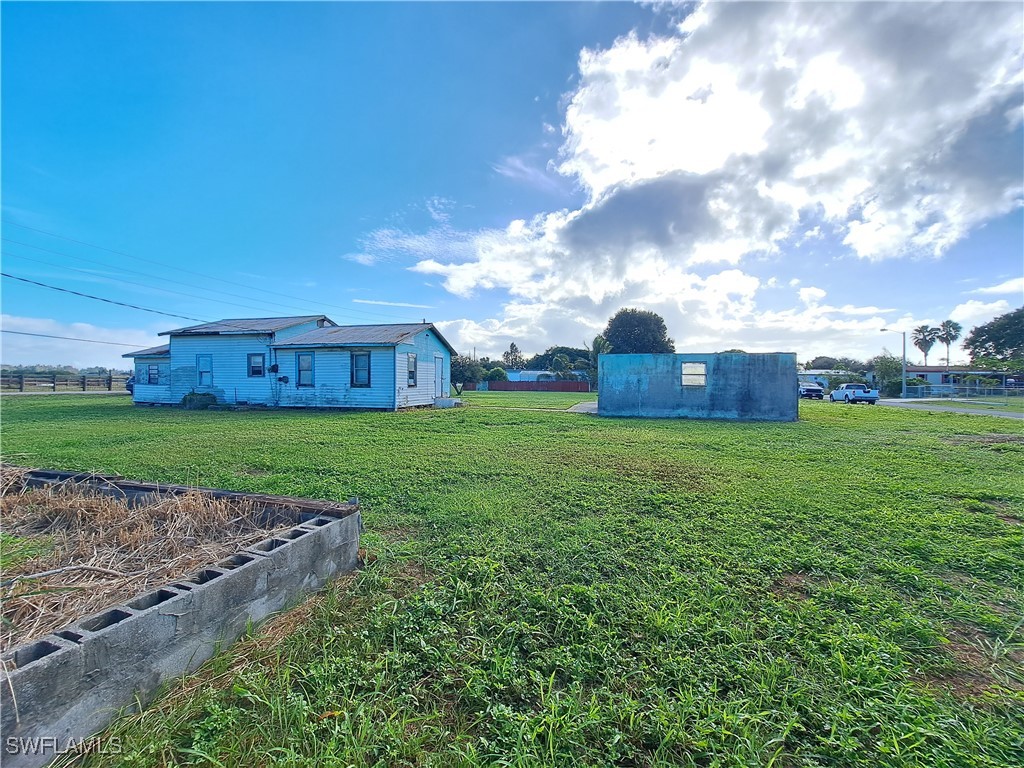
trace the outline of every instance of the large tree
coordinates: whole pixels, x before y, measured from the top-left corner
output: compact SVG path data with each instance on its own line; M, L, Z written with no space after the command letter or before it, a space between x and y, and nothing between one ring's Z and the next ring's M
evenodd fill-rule
M866 361L866 366L874 373L878 388L883 397L893 397L900 394L902 387L901 381L902 375L902 358L892 354L887 350L883 349L883 354L877 356Z
M550 370L554 358L559 355L564 355L569 358L572 368L578 368L585 367L589 361L590 351L585 348L577 348L561 346L555 346L547 349L544 353L535 355L525 361L525 370L545 371Z
M513 341L507 351L502 354L502 359L504 366L507 370L523 370L525 367L525 359L517 345Z
M947 350L946 361L946 367L948 372L950 367L950 352L951 344L957 341L961 336L962 326L954 321L950 320L946 320L941 323L939 327L939 332L936 337L937 341L945 345Z
M994 358L1003 362L1024 358L1024 306L1009 313L997 317L988 323L974 327L967 336L963 345L971 355L972 361L982 357Z
M480 363L465 355L457 355L452 357L451 364L451 382L460 384L476 382L482 381L487 371Z
M927 366L927 362L929 351L934 345L939 333L939 329L931 326L923 325L916 328L912 331L912 338L913 344L924 354L924 365Z
M609 321L602 335L612 347L612 354L661 353L671 353L675 351L674 342L667 334L667 329L664 319L654 312L629 308L625 308L616 313Z

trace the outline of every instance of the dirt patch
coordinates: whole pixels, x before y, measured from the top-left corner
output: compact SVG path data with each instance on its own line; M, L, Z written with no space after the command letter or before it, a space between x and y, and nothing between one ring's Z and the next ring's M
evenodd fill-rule
M0 590L3 603L0 649L4 651L70 624L80 618L197 571L294 524L291 516L267 511L253 504L214 498L198 493L163 497L144 504L130 505L122 498L100 494L79 484L65 483L47 489L25 488L5 471L0 502L5 538L5 565Z
M987 434L985 435L951 435L942 439L946 443L955 445L974 444L991 445L995 444L1016 443L1020 443L1024 444L1024 435L1014 434Z
M805 600L810 598L815 587L824 581L819 577L801 572L792 572L783 575L774 581L770 589L777 597L801 600Z
M1024 659L1024 651L1017 648L1006 648L998 650L999 644L979 629L961 622L955 622L945 630L949 642L936 649L950 662L944 669L922 672L915 677L920 684L940 688L960 699L975 698L999 688L1005 688L1017 691L1024 690L1024 682L1019 673L1021 664Z
M392 527L394 528L378 529L373 531L391 542L402 542L407 541L413 538L417 532L415 528L401 527Z

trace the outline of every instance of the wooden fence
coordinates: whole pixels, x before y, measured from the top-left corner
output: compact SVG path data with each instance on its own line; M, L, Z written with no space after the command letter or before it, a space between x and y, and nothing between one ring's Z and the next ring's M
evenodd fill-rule
M95 391L127 392L125 386L128 375L89 376L85 375L59 375L5 374L0 375L0 391L11 392L42 393L53 393Z

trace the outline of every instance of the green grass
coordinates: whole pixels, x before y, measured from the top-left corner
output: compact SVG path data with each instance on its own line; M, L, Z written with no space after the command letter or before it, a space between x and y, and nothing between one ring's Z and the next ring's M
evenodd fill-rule
M0 574L4 573L20 563L45 553L51 549L50 543L44 539L27 539L14 536L0 531Z
M1014 397L980 397L976 400L954 399L922 399L919 403L927 405L937 405L975 410L999 410L1020 413L1024 412L1024 397L1016 396Z
M242 641L146 711L114 726L125 754L90 761L110 765L341 766L351 765L918 766L1020 766L1024 752L1021 620L1024 615L1024 446L1014 423L963 415L803 402L800 423L778 424L603 419L557 412L469 408L398 413L224 412L136 409L121 401L49 396L3 401L3 445L9 460L45 467L113 472L140 479L325 498L362 497L366 526L363 545L380 559L311 600L293 631Z
M597 393L531 392L502 392L474 391L464 393L459 397L468 405L494 407L561 410L565 410L578 403L597 401Z

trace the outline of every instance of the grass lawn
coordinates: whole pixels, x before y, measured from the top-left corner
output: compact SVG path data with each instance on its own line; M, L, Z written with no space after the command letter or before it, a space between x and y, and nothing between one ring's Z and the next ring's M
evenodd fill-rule
M90 758L97 765L345 766L349 765L912 766L1020 766L1024 761L1024 525L1023 440L1017 424L965 415L802 402L800 423L774 424L603 419L566 413L476 408L396 413L210 412L135 408L121 400L47 396L3 401L3 447L6 460L34 466L120 473L131 478L337 499L362 498L370 564L230 649L145 711L115 725L125 754Z
M510 408L565 410L578 403L597 401L597 392L585 393L543 392L504 392L474 391L464 393L458 398L464 401L467 405Z
M1017 412L1024 412L1024 397L1015 396L1013 397L980 397L976 400L956 399L923 399L919 402L923 404L939 405L976 410L997 410Z

